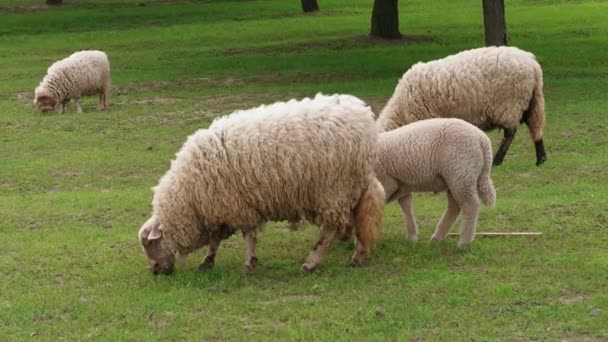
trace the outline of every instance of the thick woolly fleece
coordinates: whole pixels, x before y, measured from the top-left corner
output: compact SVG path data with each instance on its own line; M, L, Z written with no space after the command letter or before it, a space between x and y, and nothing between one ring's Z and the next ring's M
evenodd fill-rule
M53 63L47 70L47 74L35 90L35 102L39 101L41 98L48 97L52 98L54 105L59 105L71 99L79 100L83 96L99 94L100 98L100 102L98 108L106 108L110 89L110 65L107 55L101 51L90 50L76 52L66 58Z
M402 77L397 85L394 93L380 114L377 123L379 131L387 131L423 119L443 117L461 118L485 131L500 127L513 136L520 123L527 123L532 139L536 142L542 142L545 120L542 70L534 55L514 47L486 47L461 52L445 58L424 63L420 62L411 67ZM537 155L539 165L544 161L544 148L541 156ZM508 149L509 140L504 152Z
M324 96L319 93L314 99L292 100L238 112L215 120L209 128L200 130L189 137L171 164L170 170L162 177L158 186L154 188L153 215L159 222L163 237L163 247L183 255L209 243L209 236L227 227L244 232L256 231L267 220L296 220L303 217L317 224L343 228L353 223L355 209L366 190L377 182L373 174L377 136L371 109L358 99L347 95Z
M496 195L490 176L492 161L491 142L484 132L472 125L460 119L430 119L419 121L379 135L378 145L378 162L376 166L376 173L385 190L387 201L399 200L408 221L408 238L415 240L417 232L411 208L411 192L434 192L447 191L451 206L463 211L463 229L474 229L479 207L478 194L483 203L489 206L494 206ZM445 232L433 238L442 239L448 231L444 227Z

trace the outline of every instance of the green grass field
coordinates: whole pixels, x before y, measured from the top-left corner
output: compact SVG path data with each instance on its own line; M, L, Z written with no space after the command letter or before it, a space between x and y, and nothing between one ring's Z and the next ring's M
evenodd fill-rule
M545 142L549 160L543 167L535 167L534 148L523 125L503 165L492 170L498 197L496 208L482 208L478 231L540 231L541 237L478 238L469 249L457 250L455 238L433 246L427 242L445 206L445 195L419 194L414 201L422 241L406 243L400 210L395 203L386 207L384 233L369 263L358 269L346 267L352 246L337 242L316 274L302 274L298 268L319 234L315 226L291 233L283 223L269 224L261 235L258 251L261 262L254 276L243 274L244 242L237 235L222 244L214 270L199 273L196 268L205 251L195 254L171 276L155 277L148 270L135 235L151 211L151 191L188 135L221 114L266 103L323 93L351 93L368 101L378 113L402 74L416 61L433 59L483 44L481 1L454 0L400 0L401 31L411 38L397 43L367 40L372 0L320 0L321 13L304 16L297 0L223 1L67 0L62 8L44 9L41 0L2 0L0 8L0 341L37 340L345 340L539 340L608 341L608 1L507 0L509 44L534 52L543 67L547 113ZM80 49L104 49L111 58L113 83L110 110L95 112L96 98L85 98L81 115L72 108L63 114L41 115L32 109L33 91L52 62ZM501 133L491 132L496 149Z

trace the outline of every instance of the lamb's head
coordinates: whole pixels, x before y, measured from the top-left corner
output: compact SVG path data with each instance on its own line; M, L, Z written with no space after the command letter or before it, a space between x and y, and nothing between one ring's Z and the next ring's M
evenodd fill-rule
M58 102L55 96L50 92L40 86L36 88L35 93L34 105L36 106L37 110L43 113L46 113L54 110Z
M169 274L173 272L175 261L175 253L167 249L163 244L163 235L162 226L154 214L139 230L139 239L145 254L147 258L150 270L155 274Z

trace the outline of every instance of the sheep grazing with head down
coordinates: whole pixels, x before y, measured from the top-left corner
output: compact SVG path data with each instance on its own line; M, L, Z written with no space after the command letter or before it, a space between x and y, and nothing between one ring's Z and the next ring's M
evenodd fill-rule
M376 166L376 173L385 190L387 201L398 200L405 215L407 236L408 240L417 240L418 230L412 208L412 192L432 192L447 191L448 205L433 235L432 240L443 240L461 212L463 217L459 246L463 246L473 241L480 206L478 194L485 205L494 206L496 195L490 176L492 156L491 142L484 132L472 125L460 119L438 119L418 121L391 131L380 134L378 144L378 162Z
M357 239L357 247L350 264L359 265L366 258L381 228L384 202L384 190L374 175L377 135L371 110L361 100L349 95L324 96L319 94L313 99L293 100L237 112L214 121L208 129L202 129L191 135L178 153L169 170L154 189L152 217L140 228L139 238L151 269L155 274L172 272L176 255L185 255L203 246L209 245L208 253L200 267L211 268L221 240L238 231L242 232L247 242L246 270L252 272L256 265L256 233L266 221L296 220L302 217L322 226L321 236L302 267L306 271L313 271L322 260L337 233L352 229Z
M464 51L439 60L415 64L402 77L396 87L394 94L380 114L378 124L381 131L388 131L416 121L431 118L447 117L460 118L486 131L498 128L504 129L504 137L493 161L494 165L501 165L520 123L526 123L535 144L537 165L541 165L547 160L543 142L543 131L545 119L542 70L534 55L514 47L486 47Z
M76 104L78 113L82 112L80 101L80 97L98 94L99 98L98 110L107 108L111 82L110 75L110 65L107 55L101 51L89 50L76 52L66 58L53 63L47 70L47 74L35 90L35 95L34 104L39 111L45 113L54 110L57 106L62 113L70 99L74 100Z

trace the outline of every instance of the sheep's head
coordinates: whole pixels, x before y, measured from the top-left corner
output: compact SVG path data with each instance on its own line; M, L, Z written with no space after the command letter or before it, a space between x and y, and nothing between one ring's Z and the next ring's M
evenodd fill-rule
M169 274L173 272L175 261L175 254L163 246L163 234L162 227L156 216L152 216L141 228L139 231L139 239L145 254L147 258L150 270L155 274Z
M54 110L57 104L57 99L52 95L46 91L42 91L37 88L35 94L34 105L36 106L37 110L43 113L46 113Z

